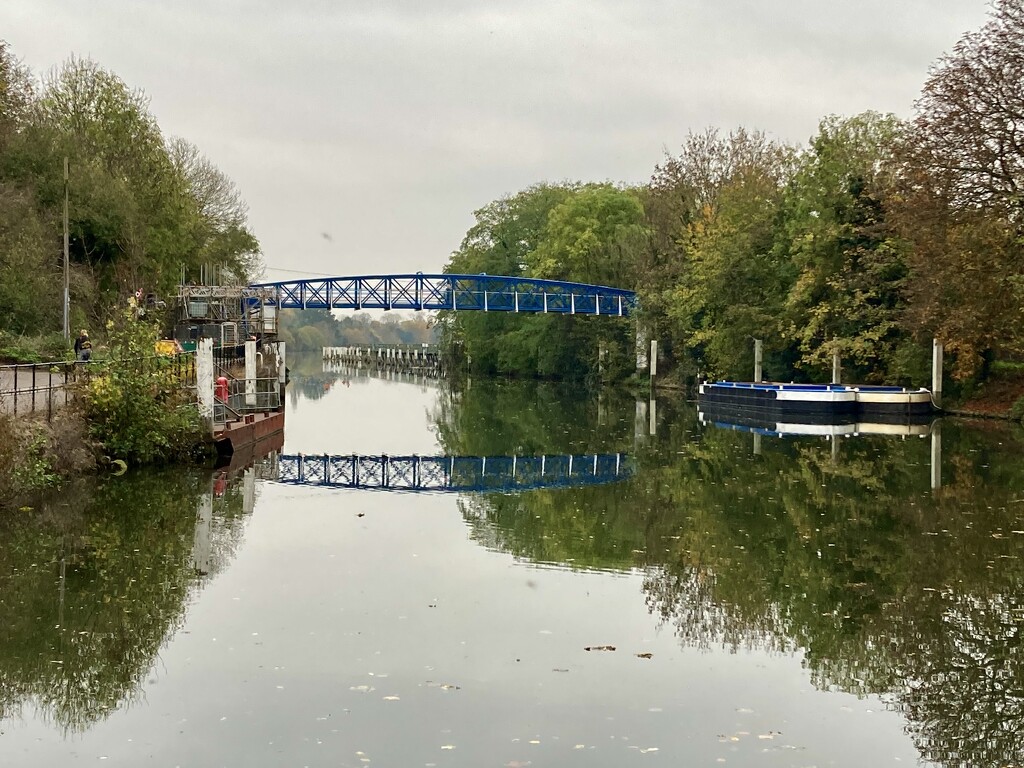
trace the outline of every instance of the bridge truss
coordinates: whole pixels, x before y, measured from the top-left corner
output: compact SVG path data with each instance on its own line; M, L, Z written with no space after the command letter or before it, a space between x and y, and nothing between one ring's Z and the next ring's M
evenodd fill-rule
M471 457L467 456L309 455L282 455L278 457L276 480L281 483L345 488L421 492L497 492L603 484L623 480L633 473L626 453L612 454Z
M628 290L589 284L517 277L480 275L430 274L417 273L413 275L390 275L343 277L264 283L251 287L274 289L279 308L326 309L361 309L463 310L627 316L635 304L635 293Z

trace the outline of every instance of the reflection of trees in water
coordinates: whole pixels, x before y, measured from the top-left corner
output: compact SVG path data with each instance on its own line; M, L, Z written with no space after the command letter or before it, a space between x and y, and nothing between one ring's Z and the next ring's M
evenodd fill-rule
M434 410L430 416L442 448L448 455L520 455L609 453L630 450L633 443L633 400L620 393L608 392L598 398L585 397L579 387L565 384L508 381L504 380L474 380L469 387L455 389L445 383L440 388Z
M424 390L441 386L439 379L418 374L381 370L375 368L355 367L322 361L320 354L307 352L300 355L294 360L294 368L290 368L288 389L291 404L295 407L300 397L315 401L324 397L336 386L359 386L367 384L372 380L382 380L419 386Z
M1020 498L1024 475L1010 458L1019 448L1019 435L987 435L948 429L946 443L954 478L934 497L927 490L926 442L846 442L836 463L827 447L810 444L792 451L785 462L776 454L729 462L730 480L715 459L715 443L729 438L710 432L701 447L704 477L718 480L689 488L675 498L686 507L716 512L690 516L670 557L648 575L645 586L650 607L673 625L687 644L803 650L805 662L818 688L837 687L859 695L876 694L907 717L909 731L924 758L945 764L1002 765L1020 761L1024 753L1024 655L1020 655L1024 537L1009 532L1022 529ZM744 506L739 495L756 486L759 499ZM992 452L1001 437L1005 453Z
M674 421L658 452L642 452L635 476L617 485L468 498L460 506L476 541L522 558L583 568L643 569L645 598L650 611L672 626L683 645L695 647L755 648L772 652L801 652L815 686L877 696L907 718L907 729L924 759L950 765L1017 765L1024 759L1024 535L1024 483L1024 469L1014 459L1022 449L1020 432L945 427L945 485L935 494L929 489L928 441L873 438L841 441L835 458L829 444L816 440L764 441L761 455L752 455L751 435L712 429L702 431L686 419ZM442 424L449 442L476 444L483 417L457 412L465 404L451 401Z
M82 730L139 696L142 681L163 645L182 624L190 595L201 583L192 563L198 500L209 488L208 477L200 473L144 473L96 485L85 483L70 493L40 510L0 517L0 716L13 716L27 704L65 730ZM210 536L211 561L219 571L236 547L243 527L239 489L230 487L215 501Z

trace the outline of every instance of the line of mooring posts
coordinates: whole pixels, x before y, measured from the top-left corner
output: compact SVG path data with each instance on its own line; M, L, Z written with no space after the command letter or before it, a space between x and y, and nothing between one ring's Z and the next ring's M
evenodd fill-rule
M344 346L323 348L323 358L325 362L342 363L358 367L371 367L400 369L417 371L422 370L440 371L441 367L441 357L437 348L432 346L412 345L379 345L377 346Z
M943 361L944 357L943 344L939 339L933 338L931 389L932 401L935 408L941 410L941 406L943 386ZM763 340L754 338L754 362L753 383L763 383ZM842 384L842 360L837 341L834 339L831 384ZM652 340L651 344L652 366L652 381L656 370L656 342ZM641 358L638 352L638 370L642 367L640 362ZM643 365L647 366L646 359Z
M933 491L939 491L942 486L941 459L942 454L941 419L935 419L929 429L930 445L930 486ZM943 369L944 345L938 338L933 338L932 348L931 397L934 408L941 411L943 383ZM753 383L761 383L763 379L762 365L763 361L763 340L754 338L754 368ZM832 374L832 384L842 384L842 365L841 354L836 343L833 349ZM762 455L762 435L755 433L753 437L753 455ZM839 436L831 436L832 461L838 461ZM656 342L652 342L652 360L656 352Z

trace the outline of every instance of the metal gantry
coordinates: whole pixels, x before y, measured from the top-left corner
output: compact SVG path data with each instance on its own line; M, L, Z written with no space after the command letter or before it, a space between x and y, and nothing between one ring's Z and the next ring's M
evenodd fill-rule
M346 488L422 492L497 492L603 484L622 480L632 474L632 466L626 453L606 454L521 456L450 456L324 455L295 454L278 456L276 477L270 478L282 483Z
M265 283L251 287L275 290L279 308L326 309L391 309L519 312L627 316L635 304L635 293L629 290L590 284L518 277L485 275L419 274L338 277Z

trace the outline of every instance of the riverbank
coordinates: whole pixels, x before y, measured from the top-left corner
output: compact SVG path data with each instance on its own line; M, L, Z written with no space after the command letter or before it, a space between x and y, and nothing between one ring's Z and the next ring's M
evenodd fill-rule
M22 417L0 414L0 509L25 505L34 494L59 486L73 478L98 471L102 454L99 445L89 438L88 427L80 413L70 408L61 410L48 422L42 414Z

